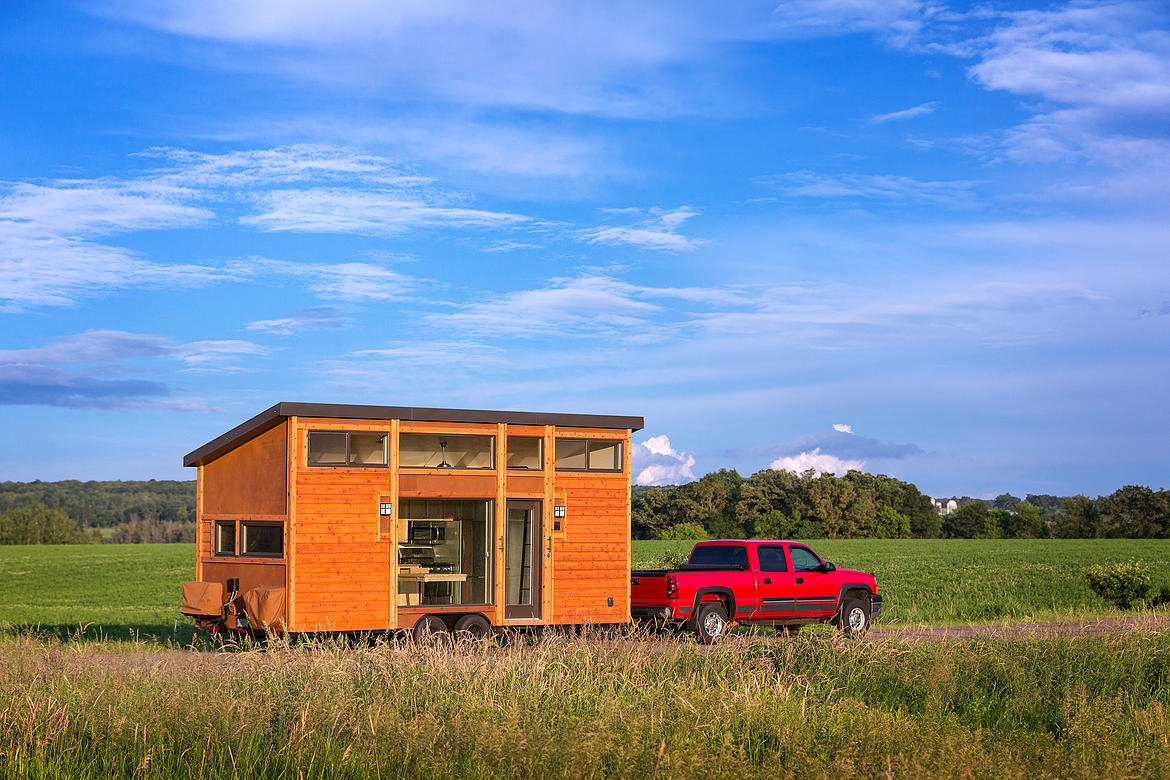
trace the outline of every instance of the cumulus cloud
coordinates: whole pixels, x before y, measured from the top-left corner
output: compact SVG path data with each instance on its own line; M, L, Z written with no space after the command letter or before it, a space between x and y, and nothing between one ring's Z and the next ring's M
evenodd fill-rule
M852 469L863 470L870 459L900 459L922 453L921 448L914 444L897 444L857 435L850 424L838 423L832 425L832 429L818 432L778 446L759 449L757 453L773 457L769 468L791 471L798 474L810 469L818 473L832 473L840 475Z
M825 473L843 475L852 470L863 470L866 462L862 460L847 460L822 452L818 448L807 452L803 452L796 455L777 458L769 464L769 468L777 470L784 470L798 474L802 474L810 470L818 474Z
M692 470L695 463L694 457L688 453L676 451L665 434L648 438L643 442L633 442L631 461L635 485L666 485L694 481L696 477Z

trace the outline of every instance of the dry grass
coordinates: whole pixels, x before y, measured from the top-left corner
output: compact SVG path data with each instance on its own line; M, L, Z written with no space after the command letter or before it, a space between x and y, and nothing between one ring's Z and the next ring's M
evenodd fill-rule
M934 642L848 641L833 633L812 633L789 640L758 636L738 637L712 650L669 638L555 635L501 646L483 642L423 646L391 641L364 648L328 640L219 652L63 643L51 637L18 636L0 642L0 771L20 777L546 777L872 777L895 776L1042 777L1167 776L1170 771L1170 634L1153 627L1115 635Z

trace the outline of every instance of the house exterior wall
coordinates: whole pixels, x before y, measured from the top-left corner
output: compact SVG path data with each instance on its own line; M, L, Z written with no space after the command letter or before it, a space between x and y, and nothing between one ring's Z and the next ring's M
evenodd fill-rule
M423 613L479 611L497 625L607 623L629 621L630 483L630 430L524 425L298 417L289 417L271 430L199 467L197 494L199 517L198 565L201 580L240 575L242 580L270 583L279 573L286 585L286 619L289 631L375 631L409 627ZM397 543L406 526L398 521L401 501L407 498L462 498L494 501L492 605L484 607L399 606ZM504 620L506 500L540 500L543 514L540 546L542 581L541 618ZM399 435L405 432L495 435L495 469L477 470L398 468ZM213 518L227 514L260 515L285 519L284 558L253 562L213 557ZM308 432L315 431L383 432L389 437L388 466L308 466ZM624 456L621 472L558 472L553 468L556 438L620 439ZM543 471L508 471L505 467L507 436L541 436L544 440ZM553 506L567 507L561 530L554 529ZM250 565L270 568L240 574L223 574L231 568ZM380 517L379 503L390 502L394 510L389 518Z

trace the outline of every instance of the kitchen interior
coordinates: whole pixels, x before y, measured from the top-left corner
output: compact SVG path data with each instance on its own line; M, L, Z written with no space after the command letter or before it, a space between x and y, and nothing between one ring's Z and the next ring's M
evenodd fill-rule
M400 500L398 532L398 605L403 606L460 604L487 604L492 590L491 544L492 500L410 498Z

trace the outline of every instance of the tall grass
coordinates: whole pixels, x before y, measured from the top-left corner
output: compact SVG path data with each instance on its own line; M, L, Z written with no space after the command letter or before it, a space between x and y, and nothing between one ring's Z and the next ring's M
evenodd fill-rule
M833 633L813 633L795 638L737 637L713 650L670 639L556 635L499 646L481 642L418 646L394 641L360 649L326 640L225 653L163 651L143 645L131 652L107 653L101 644L81 645L22 635L0 641L0 769L6 775L37 778L176 777L613 777L884 777L1167 776L1170 772L1170 633L1150 627L1141 632L1112 635L938 642L848 641Z

